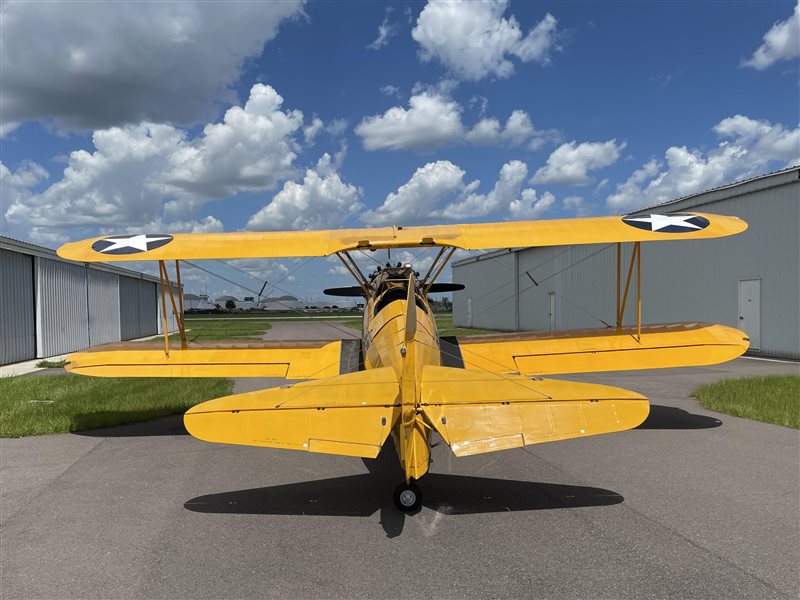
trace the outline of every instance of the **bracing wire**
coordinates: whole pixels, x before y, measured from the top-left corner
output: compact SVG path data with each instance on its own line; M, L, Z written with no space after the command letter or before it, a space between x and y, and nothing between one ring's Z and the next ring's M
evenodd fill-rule
M246 290L256 294L258 293L248 287L237 282L229 279L188 260L184 260L183 262L208 274ZM328 321L322 321L323 324L334 329L340 333L346 334L346 338L351 339L354 333L352 330L343 329ZM302 316L309 317L306 313L290 306L284 304L284 306L288 312L292 312ZM290 293L277 286L272 286L281 291L290 295ZM249 273L243 272L254 279L257 279ZM279 300L278 304L283 304Z
M534 267L522 272L532 279L533 283L512 293L474 313L474 315L480 315L512 299L517 295L536 287L542 287L543 283L551 279L557 275L580 264L585 261L613 247L616 244L609 244L602 247L588 255L577 260L539 280L534 280L531 273L565 254L570 250L565 250ZM543 290L557 294L561 298L588 316L600 322L607 327L612 327L606 321L561 293L558 293L549 286L544 286ZM484 298L515 283L511 280L478 298L479 300Z

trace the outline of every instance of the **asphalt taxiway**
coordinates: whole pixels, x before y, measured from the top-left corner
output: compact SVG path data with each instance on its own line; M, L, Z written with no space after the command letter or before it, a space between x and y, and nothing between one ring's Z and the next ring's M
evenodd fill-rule
M390 445L376 461L202 443L185 434L179 417L83 433L0 440L0 590L5 598L797 598L800 557L800 438L798 431L705 411L688 395L697 385L727 377L800 372L797 364L740 359L715 367L576 376L571 378L628 387L651 397L652 414L638 430L459 459L444 445L434 447L431 473L420 482L425 505L419 514L405 516L394 509L390 494L401 475ZM242 390L282 382L258 380L237 385Z

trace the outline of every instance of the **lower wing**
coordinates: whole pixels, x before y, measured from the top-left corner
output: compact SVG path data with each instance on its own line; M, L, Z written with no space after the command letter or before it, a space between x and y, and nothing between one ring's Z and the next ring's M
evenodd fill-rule
M640 336L636 327L612 328L470 336L442 339L443 364L500 373L511 372L531 375L645 369L717 364L735 358L747 350L750 341L743 332L727 326L698 323L677 323L673 324L642 326Z
M371 458L375 458L400 414L399 386L393 368L386 367L348 374L311 382L306 382L215 399L195 406L184 414L184 424L191 435L205 441L232 444L301 450L312 452Z
M105 345L69 355L66 370L77 374L102 377L276 377L290 379L319 379L359 370L359 340L338 340L332 341L263 342L191 342L184 348L172 346L167 354L162 343L132 342Z
M457 457L521 447L527 445L627 430L636 427L644 421L649 413L649 401L636 392L608 386L555 380L533 379L519 375L506 375L445 367L424 367L421 383L421 409L432 425L450 446Z

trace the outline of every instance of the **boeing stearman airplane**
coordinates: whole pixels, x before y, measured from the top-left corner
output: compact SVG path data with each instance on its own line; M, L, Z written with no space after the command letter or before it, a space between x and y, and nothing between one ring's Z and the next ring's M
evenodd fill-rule
M436 431L458 457L629 429L643 423L649 412L649 401L638 393L608 386L547 379L541 375L716 364L738 357L750 344L744 332L727 326L691 323L642 326L641 320L640 274L642 242L715 238L741 233L748 225L737 217L694 214L638 214L621 217L409 227L284 232L106 236L64 245L57 251L61 257L82 262L145 260L160 261L162 312L166 323L168 301L179 325L181 345L134 343L110 344L70 355L67 369L73 373L105 377L277 377L308 381L211 400L191 408L184 416L185 427L195 437L204 441L374 458L391 433L404 475L393 497L401 511L418 510L423 498L416 482L429 471L431 435ZM430 292L456 291L463 286L435 283L456 249L470 250L602 243L617 245L616 326L596 329L498 334L440 339L428 299ZM346 340L310 342L187 342L181 294L174 294L166 263L173 260L180 290L180 260L324 256L335 254L357 281L356 287L325 290L333 295L362 296L365 300L362 340L355 347ZM387 266L365 277L351 254L355 251L439 246L438 255L423 278L409 265ZM637 279L636 326L622 325L634 271ZM622 243L634 244L622 293Z

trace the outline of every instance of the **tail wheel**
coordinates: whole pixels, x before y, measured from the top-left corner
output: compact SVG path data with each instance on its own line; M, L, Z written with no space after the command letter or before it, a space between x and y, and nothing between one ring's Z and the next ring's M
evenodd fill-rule
M401 483L395 490L393 496L394 501L399 510L406 512L413 512L420 509L422 501L422 496L418 486L413 481L409 484Z

